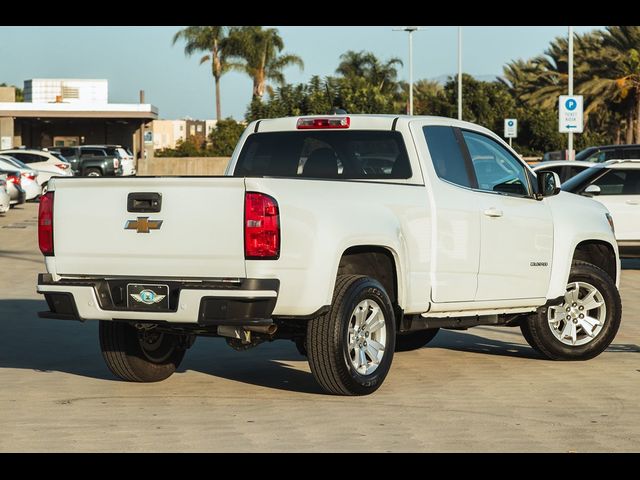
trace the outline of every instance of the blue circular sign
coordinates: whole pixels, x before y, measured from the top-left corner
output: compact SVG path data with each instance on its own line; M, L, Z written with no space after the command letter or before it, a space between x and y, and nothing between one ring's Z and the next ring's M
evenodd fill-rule
M575 99L569 99L565 101L565 106L567 110L572 111L576 109L577 105L577 103Z
M514 124L513 120L509 120L507 123L509 127L512 127Z

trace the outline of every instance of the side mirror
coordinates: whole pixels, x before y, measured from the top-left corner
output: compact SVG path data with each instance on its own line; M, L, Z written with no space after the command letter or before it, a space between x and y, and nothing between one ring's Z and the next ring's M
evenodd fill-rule
M587 186L583 192L583 195L591 197L596 196L601 194L601 189L598 185L592 184L588 186Z
M559 177L557 173L550 171L546 171L542 170L537 172L537 177L538 197L540 198L552 196L556 195L560 192L561 182Z

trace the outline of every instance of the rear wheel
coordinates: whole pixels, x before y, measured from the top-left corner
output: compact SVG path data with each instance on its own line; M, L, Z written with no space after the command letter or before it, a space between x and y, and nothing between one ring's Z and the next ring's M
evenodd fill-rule
M308 325L306 347L311 370L317 381L327 392L340 395L363 395L372 393L380 387L389 371L393 358L395 342L395 322L393 309L387 293L379 282L369 277L357 275L341 275L337 279L331 308L327 313L310 321Z
M100 321L99 332L101 350L106 364L112 373L123 380L135 382L155 382L163 380L172 375L180 364L185 354L185 348L190 344L180 335L152 330L139 330L126 323L111 321Z
M547 358L557 360L584 360L592 358L603 352L613 340L618 330L621 319L621 302L619 293L614 282L605 271L594 265L583 262L574 262L571 271L563 303L559 305L552 306L528 317L521 328L529 344Z
M421 348L429 343L437 334L440 328L433 328L424 330L414 331L403 333L398 333L396 336L396 342L395 351L397 352L412 351Z
M85 174L89 177L98 177L102 176L102 172L98 169L92 168L90 168L86 170Z

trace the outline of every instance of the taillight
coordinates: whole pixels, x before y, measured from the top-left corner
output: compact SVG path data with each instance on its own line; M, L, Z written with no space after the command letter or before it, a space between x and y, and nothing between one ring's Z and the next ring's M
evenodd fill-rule
M119 160L118 158L114 158L113 161L113 167L114 169L118 169L119 167Z
M30 180L35 180L36 176L37 175L26 173L22 173L22 177L23 177Z
M279 210L278 205L275 199L265 194L253 192L247 192L245 195L245 223L244 227L245 247L245 259L278 259L280 251L280 239Z
M19 175L8 175L7 177L7 181L19 186L21 186L21 179Z
M55 164L55 166L61 169L65 170L69 168L69 164L63 163L57 163L59 164Z
M350 127L350 117L317 117L315 118L299 118L297 122L297 129L345 129Z
M44 256L54 256L53 233L53 218L54 192L47 192L46 194L40 197L38 221L38 235L39 247Z

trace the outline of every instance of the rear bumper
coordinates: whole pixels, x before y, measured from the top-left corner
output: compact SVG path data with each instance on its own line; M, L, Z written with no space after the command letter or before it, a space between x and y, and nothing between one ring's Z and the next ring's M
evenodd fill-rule
M161 322L206 326L219 325L241 326L269 323L278 297L279 281L274 279L243 279L227 283L217 279L199 281L151 280L136 278L109 280L102 279L64 280L54 282L50 274L39 274L37 292L44 295L50 310L39 313L39 317L68 320L119 320ZM127 283L147 283L154 284L163 283L169 285L170 297L170 311L149 311L131 310L122 304L127 300L118 296L118 289Z

